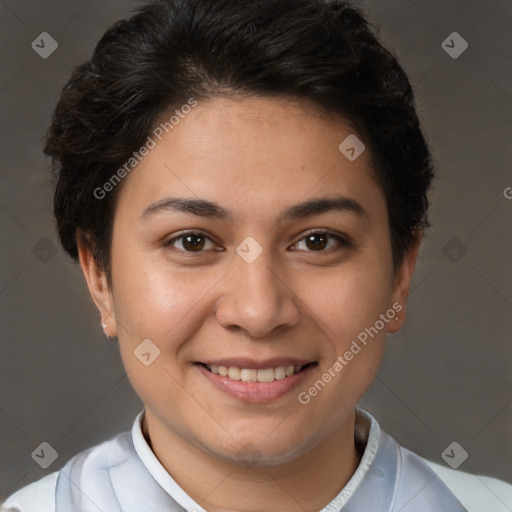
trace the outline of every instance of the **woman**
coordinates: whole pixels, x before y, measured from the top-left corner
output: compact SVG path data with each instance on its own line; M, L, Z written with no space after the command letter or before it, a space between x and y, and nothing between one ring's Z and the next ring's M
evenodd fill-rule
M318 0L263 0L252 4L230 0L167 0L150 2L129 20L117 23L102 37L91 60L76 69L61 95L44 150L53 159L56 176L54 209L62 246L80 264L107 337L117 337L129 381L145 405L130 431L73 457L62 469L12 495L1 509L26 512L231 511L468 511L511 510L512 486L504 482L448 469L417 456L381 430L375 418L356 406L377 373L388 335L397 332L405 322L407 297L423 232L428 226L428 194L433 176L430 154L419 126L410 83L396 59L379 44L365 19L346 2Z

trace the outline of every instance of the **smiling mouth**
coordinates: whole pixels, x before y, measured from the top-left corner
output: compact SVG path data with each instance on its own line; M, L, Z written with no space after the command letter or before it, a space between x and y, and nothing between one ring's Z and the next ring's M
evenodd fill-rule
M237 381L267 383L277 380L282 380L294 375L298 374L317 364L316 361L302 365L291 365L257 369L253 368L244 368L236 366L226 366L214 365L199 363L211 373Z

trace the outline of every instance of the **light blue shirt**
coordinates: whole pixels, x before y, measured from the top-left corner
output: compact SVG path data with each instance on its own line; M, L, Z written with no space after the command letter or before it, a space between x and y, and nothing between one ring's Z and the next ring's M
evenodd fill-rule
M76 455L60 470L16 492L0 508L2 512L208 512L188 496L161 464L147 443L142 432L143 411L136 416L131 433L126 431L112 439ZM449 469L420 457L400 445L381 429L376 420L364 410L356 409L355 439L366 445L360 463L351 478L335 498L319 512L512 512L512 485L493 478L469 474Z

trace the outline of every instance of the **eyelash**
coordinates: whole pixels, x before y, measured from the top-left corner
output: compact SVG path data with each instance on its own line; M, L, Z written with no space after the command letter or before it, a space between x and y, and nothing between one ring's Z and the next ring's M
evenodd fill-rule
M308 236L315 235L325 235L328 237L337 241L340 247L345 248L350 247L351 243L345 238L339 235L329 231L314 230L304 234L304 235L295 245L305 240ZM209 236L200 231L186 231L175 237L164 242L164 247L171 247L174 242L185 238L190 235L200 236L214 243ZM206 252L205 250L197 251L189 251L182 249L171 248L190 255L198 255ZM330 253L337 248L332 248L315 251L313 250L306 250L306 252L316 253Z

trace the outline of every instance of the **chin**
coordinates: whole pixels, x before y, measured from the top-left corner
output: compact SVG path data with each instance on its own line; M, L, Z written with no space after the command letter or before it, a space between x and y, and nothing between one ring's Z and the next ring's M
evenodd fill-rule
M308 449L303 439L299 439L291 438L288 429L288 433L284 432L280 435L268 435L271 430L263 430L251 435L247 432L243 435L233 437L225 440L225 443L220 443L216 445L209 445L209 450L219 457L231 463L239 463L246 467L263 466L274 466L286 463L292 461Z

